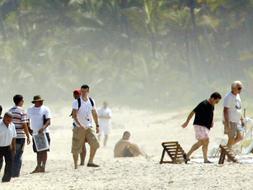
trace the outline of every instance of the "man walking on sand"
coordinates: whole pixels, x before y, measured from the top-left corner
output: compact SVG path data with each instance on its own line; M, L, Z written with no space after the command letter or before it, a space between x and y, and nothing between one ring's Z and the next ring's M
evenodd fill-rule
M98 137L99 141L100 141L102 136L104 136L104 143L103 141L104 148L107 144L108 138L111 128L111 122L112 112L110 108L108 107L108 103L106 102L104 102L102 108L98 110L99 121L100 131Z
M93 162L96 152L99 147L99 143L92 128L92 118L94 119L96 126L96 133L99 133L99 128L97 111L96 110L95 101L91 98L89 96L89 86L84 84L81 88L81 97L73 102L72 108L73 108L72 112L72 116L74 120L74 124L72 142L72 151L74 163L74 168L77 169L78 155L82 152L82 148L85 141L86 139L90 147L90 155L89 160L87 166L90 167L100 167L97 165L93 163L95 162Z
M236 81L232 83L231 88L231 92L230 92L225 96L224 101L224 108L223 112L224 120L224 133L229 136L228 137L228 141L227 146L231 148L233 145L237 143L243 139L243 127L241 127L245 124L243 123L242 110L242 105L241 101L240 94L242 90L242 84L240 81Z
M192 147L189 152L185 155L184 156L187 161L191 160L189 159L192 153L202 146L203 155L204 159L204 163L211 163L208 159L207 152L208 154L209 134L210 130L213 126L213 116L214 108L215 104L218 104L222 97L221 96L218 92L216 92L212 94L208 100L205 100L198 105L189 115L187 119L183 125L181 126L185 129L194 115L195 113L194 125L195 133L197 141Z

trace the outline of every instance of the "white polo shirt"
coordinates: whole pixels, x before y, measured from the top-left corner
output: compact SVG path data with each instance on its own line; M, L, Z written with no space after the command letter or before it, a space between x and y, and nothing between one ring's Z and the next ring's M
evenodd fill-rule
M4 124L3 120L1 120L0 123L0 147L3 147L10 146L14 137L15 139L17 136L15 126L13 123L10 123L8 127Z
M29 108L27 112L28 119L30 119L30 123L31 129L32 129L34 134L37 134L39 130L43 127L44 123L44 117L43 119L44 115L46 119L51 119L51 113L48 107L47 107L43 105L40 107L36 107L34 106ZM46 133L50 132L49 131L48 126L45 130Z
M78 100L75 100L72 105L72 108L75 110L77 110L77 118L80 124L83 126L90 128L92 127L92 110L95 110L95 102L92 98L94 104L93 107L89 97L87 101L85 101L81 98L80 97L81 101L81 105L79 109L78 106Z
M223 106L227 108L228 108L229 121L231 122L240 123L240 120L242 116L242 106L241 99L239 94L235 95L231 92L224 97L224 102Z

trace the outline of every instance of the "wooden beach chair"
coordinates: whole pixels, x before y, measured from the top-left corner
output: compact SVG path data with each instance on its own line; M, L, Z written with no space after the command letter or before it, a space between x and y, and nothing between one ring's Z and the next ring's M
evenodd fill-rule
M220 145L220 155L219 164L224 164L224 162L226 157L226 155L228 159L235 163L238 163L238 160L236 159L234 154L230 148L224 145Z
M187 160L185 158L185 153L183 149L177 141L172 141L174 142L163 142L162 145L163 149L161 158L160 163L161 164L167 163L176 164L187 163ZM165 153L167 153L170 159L169 161L164 161Z

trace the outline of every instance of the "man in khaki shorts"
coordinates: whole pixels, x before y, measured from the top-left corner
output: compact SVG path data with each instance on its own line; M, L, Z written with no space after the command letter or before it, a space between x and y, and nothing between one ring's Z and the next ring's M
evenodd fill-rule
M82 152L82 148L85 141L86 140L90 146L90 155L89 160L87 166L90 167L99 167L98 165L94 164L93 160L95 156L96 152L99 147L99 144L94 132L92 128L92 118L94 119L96 126L96 133L100 133L99 132L98 118L94 100L88 96L89 92L89 86L84 84L81 88L81 97L73 102L72 108L73 108L72 112L72 116L74 120L73 136L72 141L72 151L75 169L77 169L78 155Z
M237 143L243 139L243 128L242 105L241 101L240 94L242 90L242 84L240 81L236 81L232 83L231 88L231 92L230 92L225 96L224 101L224 108L223 112L224 120L224 133L229 136L228 137L228 141L227 146L230 147Z

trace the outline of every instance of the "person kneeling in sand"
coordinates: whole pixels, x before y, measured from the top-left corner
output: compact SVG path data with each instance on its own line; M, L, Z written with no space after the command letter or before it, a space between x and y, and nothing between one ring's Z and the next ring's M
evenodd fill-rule
M220 94L216 92L212 94L208 100L205 100L198 105L189 115L186 121L181 127L186 128L194 114L195 114L194 127L197 141L192 147L189 152L185 155L184 156L187 161L189 161L190 155L195 151L202 146L203 155L204 159L204 163L211 163L208 159L207 154L208 150L209 138L209 134L210 130L213 126L213 116L214 108L215 104L218 104L221 98L222 98Z
M129 141L131 136L130 132L126 131L123 134L123 135L122 139L117 142L114 149L114 157L136 157L142 155L144 155L138 146L139 145L134 144Z

